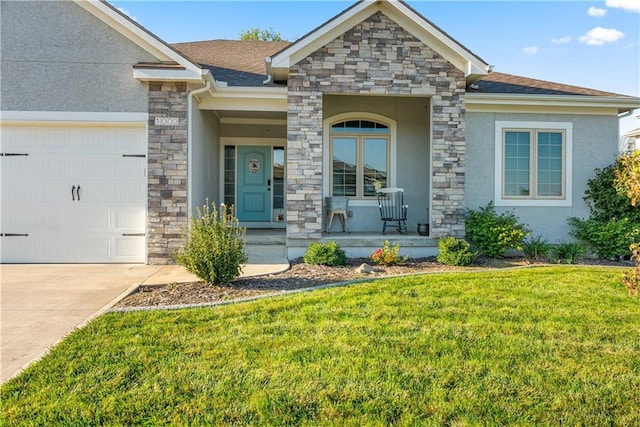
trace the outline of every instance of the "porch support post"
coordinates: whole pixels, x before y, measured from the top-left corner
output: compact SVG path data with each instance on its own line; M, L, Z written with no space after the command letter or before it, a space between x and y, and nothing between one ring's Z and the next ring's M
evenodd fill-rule
M287 195L286 199L287 233L287 239L316 239L322 237L322 122L323 114L322 93L309 87L308 83L304 88L305 73L296 73L292 71L289 76L288 84L287 143Z

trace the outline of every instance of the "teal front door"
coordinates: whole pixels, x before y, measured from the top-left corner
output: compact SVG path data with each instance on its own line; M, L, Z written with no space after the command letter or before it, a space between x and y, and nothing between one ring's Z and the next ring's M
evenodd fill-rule
M237 202L236 205L237 216L240 221L271 221L271 176L272 172L271 163L271 146L238 146Z

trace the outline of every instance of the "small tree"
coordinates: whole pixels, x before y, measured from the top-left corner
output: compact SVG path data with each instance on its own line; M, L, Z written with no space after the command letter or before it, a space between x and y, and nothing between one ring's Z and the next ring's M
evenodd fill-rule
M242 271L242 264L246 263L248 258L244 250L244 238L246 230L240 227L237 219L233 214L233 207L221 205L219 211L213 202L210 208L208 199L202 209L196 208L197 216L190 219L185 231L185 245L176 255L176 261L182 266L209 285L218 284L227 284L238 278Z
M260 29L256 27L246 30L241 31L239 35L240 40L268 41L283 41L280 33L273 30L273 28L265 29Z

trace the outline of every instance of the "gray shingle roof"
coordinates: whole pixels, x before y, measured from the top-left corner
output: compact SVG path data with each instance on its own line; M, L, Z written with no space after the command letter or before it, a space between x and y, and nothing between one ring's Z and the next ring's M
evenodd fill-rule
M176 43L171 46L192 60L211 71L215 79L219 81L227 82L229 86L245 86L254 87L263 86L263 82L266 78L265 58L289 45L289 42L248 41L231 40L212 40L198 42Z
M289 46L289 42L248 41L230 40L212 40L205 41L171 44L173 48L205 68L210 69L216 80L226 82L231 86L261 87L266 78L265 58L274 54ZM599 96L629 98L629 96L571 85L551 82L497 72L493 72L474 83L467 91L471 93L535 95L568 95Z

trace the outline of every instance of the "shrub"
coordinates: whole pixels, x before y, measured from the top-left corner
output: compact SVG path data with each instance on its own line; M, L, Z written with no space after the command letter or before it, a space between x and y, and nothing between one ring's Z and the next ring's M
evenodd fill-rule
M640 237L640 223L634 224L626 218L619 219L613 218L606 221L602 221L594 219L585 220L577 218L570 218L569 223L572 229L572 235L585 243L600 257L607 259L617 259L630 254L630 245L638 241Z
M385 240L382 247L373 252L370 256L371 261L376 264L383 265L396 265L405 262L408 258L407 256L403 257L399 257L399 252L400 248L399 244L394 245L390 246L388 241Z
M210 208L208 199L202 209L196 208L197 216L190 219L185 232L185 243L183 248L178 251L176 258L177 263L182 266L208 284L228 284L238 277L242 271L242 264L247 263L247 256L244 250L244 238L246 230L240 227L237 219L233 214L233 207L221 205L219 211L213 202Z
M563 243L556 245L554 245L550 253L550 256L555 262L571 264L585 252L584 247L580 243L574 242L567 243Z
M621 186L617 177L624 176L625 165L625 161L622 156L613 164L602 169L595 169L595 177L587 181L587 189L585 193L584 199L590 210L590 218L598 221L605 222L613 218L621 219L626 217L633 223L640 223L640 209L632 205L632 201L624 191L620 191Z
M495 258L503 257L508 249L516 249L521 250L524 238L531 232L523 225L518 223L518 219L513 213L509 212L498 215L492 201L486 207L481 208L477 211L471 210L467 213L466 222L466 236L469 241L473 245L484 255Z
M309 245L305 253L304 258L305 263L315 265L340 266L346 266L346 255L337 242L333 241L325 243L314 242Z
M523 241L522 249L524 253L529 259L537 261L544 261L548 260L550 256L553 249L553 245L552 245L540 236L530 239L524 242Z
M439 253L437 257L438 261L446 265L459 266L465 266L470 265L475 261L476 253L472 251L471 246L466 240L454 237L447 237L439 240Z

